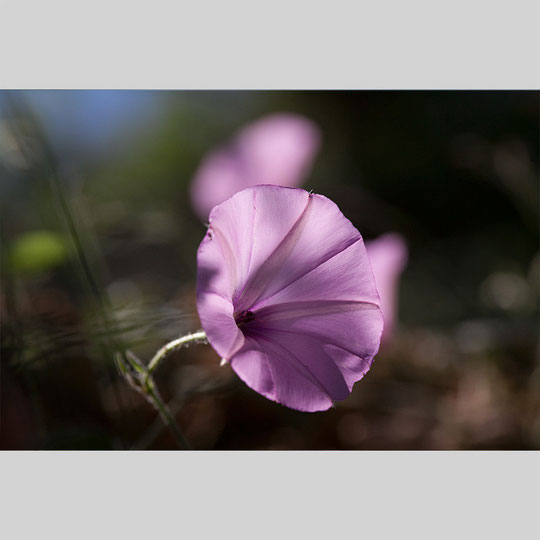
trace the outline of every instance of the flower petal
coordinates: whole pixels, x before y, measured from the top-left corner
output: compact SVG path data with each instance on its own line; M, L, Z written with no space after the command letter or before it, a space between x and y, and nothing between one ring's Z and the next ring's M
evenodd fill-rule
M220 243L209 229L198 250L197 259L198 264L197 287L197 305L200 319L209 341L217 352L223 357L228 359L236 351L243 341L243 336L236 324L233 313L234 309L231 299L236 277L236 260L234 254Z
M281 281L280 285L273 287L278 291L264 299L258 300L257 309L272 305L294 301L329 300L357 301L380 304L370 263L368 259L365 247L359 234L356 239L347 247L341 251L338 250L349 242L345 241L339 242L337 247L329 248L323 256L317 257L316 252L311 260L304 268L304 274L300 265L298 271L288 279ZM318 244L314 239L311 243ZM281 288L283 284L287 285Z
M321 391L329 397L331 401L342 400L346 398L350 392L339 366L323 348L324 342L317 337L275 329L266 329L263 335L286 349L295 358L297 363L305 367L309 373L307 378L311 381L315 378Z
M276 304L272 304L264 308L257 309L257 321L256 326L271 326L272 322L309 317L334 314L350 312L365 309L379 310L379 306L374 303L362 301L346 300L319 300L307 301L303 300L301 301Z
M344 399L357 381L368 371L379 348L383 324L382 312L373 274L361 236L333 203L324 197L310 194L300 189L263 185L242 191L215 208L211 213L209 231L199 250L198 306L203 328L209 331L209 340L219 353L229 359L232 368L248 385L268 398L298 410L309 411L326 410L336 400Z
M198 303L199 318L210 343L222 358L228 360L244 345L244 337L242 333L238 328L234 319L232 303L217 294L208 293L199 296Z
M249 308L263 295L267 292L269 288L296 246L303 233L308 221L311 210L311 197L302 190L290 190L291 196L284 198L281 189L273 189L273 186L260 186L265 188L262 192L265 197L260 197L263 203L255 215L253 235L265 241L253 242L252 251L252 261L249 276L242 290L234 298L237 311ZM283 214L282 203L288 199L296 203L289 206L290 212L286 213L286 218L297 217L291 224L288 219L276 222L275 217L278 212Z
M246 189L214 208L210 215L210 232L215 231L214 235L223 249L226 267L236 276L233 294L238 310L254 296L255 285L247 286L247 281L257 281L259 289L266 286L268 279L268 270L272 260L283 258L278 254L285 251L289 252L294 246L294 236L291 232L301 219L309 200L309 195L304 190L269 185ZM239 301L246 289L246 300Z
M249 343L236 354L231 361L231 367L246 384L269 399L298 410L309 412L319 411L328 409L332 404L332 399L316 378L309 370L296 356L278 342L266 336L257 336L257 338L247 338Z
M309 295L314 299L321 299L317 292L321 287L321 277L325 272L333 292L331 298L335 298L335 288L343 284L349 294L343 298L368 301L379 303L368 259L360 235L354 226L343 216L336 204L321 195L310 195L310 212L305 212L302 229L295 239L294 249L287 252L286 263L285 258L267 272L272 273L272 279L267 281L266 287L253 304L260 306L275 301L274 296L290 287L289 292L282 296L297 298L298 287L293 286L295 282L314 272L311 282L315 295ZM354 266L351 270L346 269L339 254L351 248L347 261ZM346 272L349 276L354 275L354 279L336 278L336 267ZM305 279L301 297L305 299L305 287L310 280ZM316 270L326 264L324 273ZM351 291L351 285L356 285L355 290ZM356 296L349 296L353 291Z
M253 369L258 377L263 363L266 367L267 378L273 378L276 393L269 395L269 390L264 395L290 407L307 411L324 410L330 407L333 401L346 399L356 381L362 378L369 369L378 350L382 328L382 314L378 305L364 302L330 301L310 301L271 306L257 311L256 322L245 329L246 340L253 340L259 343L259 349L250 348L249 365L244 365L246 357L238 364L235 360L244 348L232 359L231 366L249 386L259 391L260 385L258 378L253 379Z
M274 318L267 322L264 318L253 327L257 333L278 331L282 333L287 333L295 336L299 339L312 338L318 340L322 346L331 345L353 354L369 363L378 352L383 326L383 320L382 313L379 307L364 303L362 309L350 310L305 313L302 317L294 318Z
M244 345L234 356L230 361L231 367L244 382L251 388L271 400L276 400L274 376L270 367L271 362L266 351L262 349L262 344L256 339L246 336Z

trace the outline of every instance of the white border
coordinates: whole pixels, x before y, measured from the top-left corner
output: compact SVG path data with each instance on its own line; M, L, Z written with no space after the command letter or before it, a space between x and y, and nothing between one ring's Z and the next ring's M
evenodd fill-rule
M0 88L267 89L540 89L540 3L536 0L458 0L446 1L420 0L334 0L328 3L305 0L275 0L271 2L201 0L197 1L157 0L142 2L131 0L95 0L91 2L75 2L71 0L0 0Z
M0 539L60 539L232 539L236 540L281 539L331 540L354 539L468 540L529 540L540 537L540 452L149 452L3 452L0 461Z
M321 2L290 0L267 3L233 0L188 2L157 0L150 2L99 0L93 2L0 0L0 88L122 88L409 89L540 89L539 2L532 0L497 2L490 0L343 1ZM0 538L81 539L250 538L317 538L508 539L523 540L540 536L538 509L540 500L539 453L353 452L329 453L68 453L0 453Z

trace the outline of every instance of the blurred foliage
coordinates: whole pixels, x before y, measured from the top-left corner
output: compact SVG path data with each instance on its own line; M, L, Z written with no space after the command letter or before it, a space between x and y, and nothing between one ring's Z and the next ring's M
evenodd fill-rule
M271 112L292 111L309 117L321 127L324 142L305 188L330 196L367 239L398 230L409 243L410 259L401 281L399 327L392 341L384 345L369 373L348 399L326 413L302 414L271 403L244 386L209 347L197 346L171 356L156 377L164 395L195 449L379 449L540 448L540 371L538 355L538 302L540 293L539 216L539 92L0 92L0 211L2 231L1 353L1 448L175 448L174 441L146 402L126 385L114 368L110 353L120 339L146 360L167 340L198 328L194 294L196 249L206 230L190 209L189 183L202 157L245 124ZM77 240L69 229L63 198L77 226ZM70 249L78 240L84 256ZM85 261L95 285L89 285Z
M12 269L15 273L40 273L56 266L65 261L68 255L68 251L64 239L59 235L50 231L42 230L25 233L16 239L13 245L9 258Z

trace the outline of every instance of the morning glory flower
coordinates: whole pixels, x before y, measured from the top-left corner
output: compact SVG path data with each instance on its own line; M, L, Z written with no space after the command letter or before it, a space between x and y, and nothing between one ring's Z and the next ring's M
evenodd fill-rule
M278 113L263 118L243 128L229 144L212 152L205 157L194 177L191 188L192 206L201 219L206 222L211 209L237 192L257 184L275 184L292 187L298 187L308 174L320 144L321 134L315 123L299 115L287 113Z
M271 400L301 411L319 411L328 409L337 400L343 400L349 395L355 382L362 378L370 368L379 348L383 324L380 302L372 270L361 235L335 204L324 196L311 194L304 190L270 185L260 185L239 192L212 210L207 232L198 250L197 307L202 326L211 345L249 387Z
M407 263L408 255L407 246L402 236L396 233L388 233L366 243L367 252L374 274L377 287L380 296L385 325L384 323L383 342L391 337L397 318L399 282L401 274Z

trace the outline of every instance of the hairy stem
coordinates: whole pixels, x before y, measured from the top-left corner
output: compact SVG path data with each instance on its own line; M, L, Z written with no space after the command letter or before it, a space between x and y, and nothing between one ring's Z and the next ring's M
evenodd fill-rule
M192 343L206 342L206 335L204 331L197 331L199 332L192 333L172 341L168 343L157 351L157 352L150 361L147 367L148 374L151 374L160 364L162 360L172 352L177 350Z
M192 343L200 343L206 341L206 335L204 331L198 331L172 341L160 348L148 364L144 365L130 350L126 351L124 355L117 353L116 358L116 363L121 373L131 386L140 393L155 407L164 423L171 431L175 437L180 448L185 449L190 449L190 445L185 438L173 415L161 397L154 380L152 374L159 366L162 360L172 352Z

